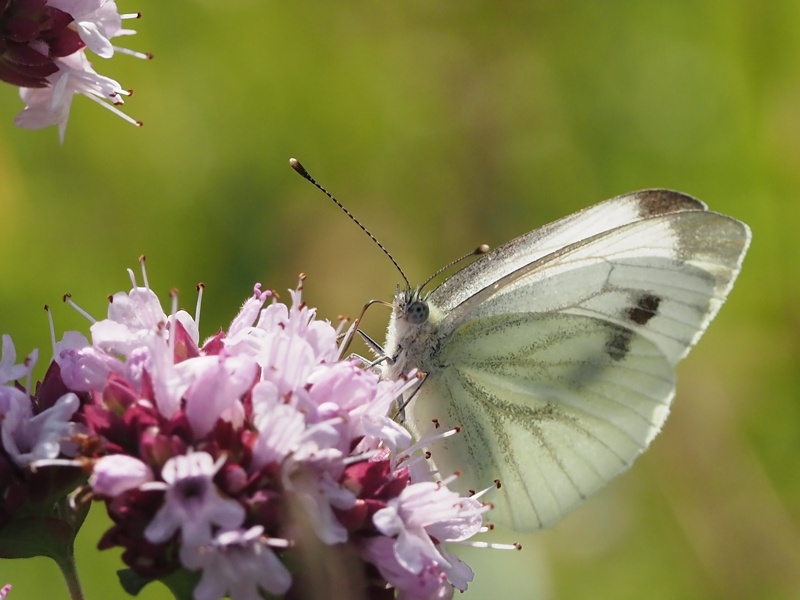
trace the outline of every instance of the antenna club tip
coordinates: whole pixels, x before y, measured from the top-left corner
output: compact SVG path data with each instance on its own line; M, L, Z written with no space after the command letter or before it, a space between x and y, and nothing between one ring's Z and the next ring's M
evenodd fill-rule
M490 251L490 246L486 244L480 244L482 245L478 246L474 252L474 254L479 255L487 253Z
M292 168L301 175L306 178L308 178L308 173L298 159L294 158L290 158L289 163Z

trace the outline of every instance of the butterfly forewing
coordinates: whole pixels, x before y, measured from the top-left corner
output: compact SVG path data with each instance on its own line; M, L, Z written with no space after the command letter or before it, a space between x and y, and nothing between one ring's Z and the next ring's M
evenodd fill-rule
M476 261L440 285L428 298L431 317L425 324L409 325L396 311L387 340L387 376L397 376L393 369L419 368L428 375L407 410L409 427L420 436L429 433L433 419L446 428L461 426L461 434L433 443L432 458L443 477L458 469L462 474L458 481L464 489L481 489L498 477L504 486L496 496L492 520L526 530L551 524L630 465L661 429L674 393L674 366L699 338L723 302L738 273L750 236L747 226L728 217L707 211L701 202L675 192L655 190L617 197L516 239Z
M738 221L716 213L695 211L656 217L633 223L576 243L522 267L489 285L449 312L440 325L439 334L443 340L464 322L484 315L516 313L548 314L562 312L587 315L636 330L655 341L670 361L675 363L686 354L719 309L735 279L749 238L748 229ZM437 296L431 295L430 303L436 306Z
M552 254L574 243L639 220L659 215L689 211L703 211L707 207L701 201L681 193L668 190L644 190L614 198L586 208L533 231L493 250L444 281L432 294L437 306L446 312L457 306L476 293L507 275L539 259Z

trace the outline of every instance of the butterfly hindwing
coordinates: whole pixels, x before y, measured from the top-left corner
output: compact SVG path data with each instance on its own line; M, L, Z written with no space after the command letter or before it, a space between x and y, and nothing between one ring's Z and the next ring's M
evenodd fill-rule
M533 319L517 315L482 317L462 327L440 355L441 368L432 372L412 404L411 421L419 425L436 419L443 428L461 426L461 433L436 443L430 448L435 466L444 474L460 470L462 475L453 485L473 486L474 482L502 481L502 489L491 498L496 507L490 518L495 522L513 522L515 529L530 530L553 523L627 467L659 431L667 415L674 388L674 370L654 344L632 332L589 317L561 314ZM623 356L617 350L623 338L626 350Z

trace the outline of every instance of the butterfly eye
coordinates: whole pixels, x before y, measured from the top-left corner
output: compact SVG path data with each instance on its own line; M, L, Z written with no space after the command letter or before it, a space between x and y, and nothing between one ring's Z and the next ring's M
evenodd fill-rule
M427 321L429 314L429 308L427 302L418 300L413 302L408 306L407 313L407 318L409 322L415 325L419 325Z

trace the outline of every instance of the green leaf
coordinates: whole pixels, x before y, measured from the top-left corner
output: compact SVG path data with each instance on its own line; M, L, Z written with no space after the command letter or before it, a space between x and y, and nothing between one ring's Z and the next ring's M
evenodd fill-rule
M65 555L68 549L70 555L74 533L72 526L62 519L51 517L14 518L0 530L0 558L28 558L38 556L47 556L57 560Z

